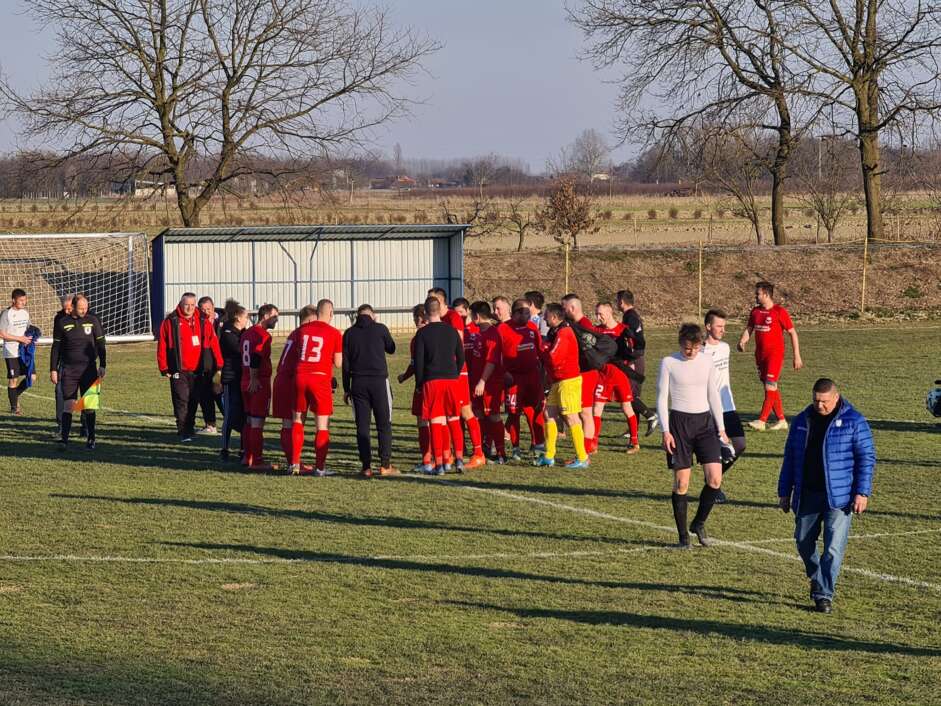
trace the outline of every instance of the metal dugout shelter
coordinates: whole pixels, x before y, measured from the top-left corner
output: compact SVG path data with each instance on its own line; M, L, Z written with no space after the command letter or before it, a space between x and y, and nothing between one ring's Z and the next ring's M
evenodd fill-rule
M278 305L284 322L277 327L282 331L293 329L299 308L325 298L333 300L336 312L334 325L343 329L350 323L357 307L365 302L373 306L390 329L411 327L411 307L425 299L428 288L443 287L451 299L463 295L463 242L467 225L307 226L173 228L165 230L152 242L152 316L155 329L185 291L211 296L218 307L232 297L252 312L266 302Z

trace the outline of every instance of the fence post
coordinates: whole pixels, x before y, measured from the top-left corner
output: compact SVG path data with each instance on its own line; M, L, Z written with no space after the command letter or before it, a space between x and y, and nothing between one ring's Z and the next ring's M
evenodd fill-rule
M567 240L564 245L565 261L565 294L571 291L569 284L570 282L570 245Z
M638 244L637 223L637 219L636 214L632 214L633 234L634 238L634 242L635 248Z
M700 238L699 243L698 281L698 313L700 318L702 317L703 309L702 303L703 301L703 242Z
M866 286L868 263L868 246L869 240L868 236L864 239L863 262L861 288L860 316L865 315L866 303Z

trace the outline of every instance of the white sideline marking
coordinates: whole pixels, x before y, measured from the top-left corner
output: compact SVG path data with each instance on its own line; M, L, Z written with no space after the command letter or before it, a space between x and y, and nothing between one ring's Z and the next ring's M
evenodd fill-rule
M937 529L931 529L910 531L898 532L890 532L863 534L850 534L848 539L853 540L882 538L918 535L936 533L941 533L941 528ZM737 543L755 545L778 543L791 542L795 541L793 537L787 538L773 538L761 540L743 540Z
M151 423L166 425L174 425L174 423L167 420L148 416L140 413L101 406L100 410L116 413L123 415L135 417ZM55 398L41 395L31 392L25 392L24 395L42 400L56 402Z
M589 509L508 492L503 490L466 486L461 484L413 474L402 474L412 477L466 490L483 492L519 501L542 505L626 524L644 526L673 534L676 528L609 514ZM885 573L880 573L860 568L843 566L841 571L853 573L882 581L941 591L941 585ZM801 561L799 556L783 553L745 542L728 541L715 539L715 544L753 552L762 553L791 561Z

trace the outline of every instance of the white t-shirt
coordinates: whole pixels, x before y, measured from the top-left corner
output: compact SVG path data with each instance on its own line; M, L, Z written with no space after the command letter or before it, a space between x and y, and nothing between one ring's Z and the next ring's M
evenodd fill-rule
M30 323L30 317L27 309L15 309L11 307L4 310L0 315L0 331L9 334L20 336L25 335L26 330ZM19 354L19 343L15 341L3 341L3 358L17 358Z
M722 404L718 388L718 378L711 357L702 353L691 359L686 359L680 351L662 359L658 381L657 408L658 416L664 432L669 432L669 410L693 414L711 412L715 420L717 429L723 432L724 426Z
M724 412L732 412L736 409L730 385L730 347L728 343L721 341L712 346L707 342L704 348L704 352L711 355L716 372L718 386Z

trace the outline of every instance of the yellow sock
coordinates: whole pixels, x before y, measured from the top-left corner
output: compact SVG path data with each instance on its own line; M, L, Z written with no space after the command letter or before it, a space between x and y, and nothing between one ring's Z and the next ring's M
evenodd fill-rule
M558 429L556 421L552 418L546 419L546 446L545 457L548 459L554 459L556 454L558 434Z
M585 447L585 439L583 429L580 423L570 427L570 432L572 440L578 460L582 461L586 460L588 456Z

